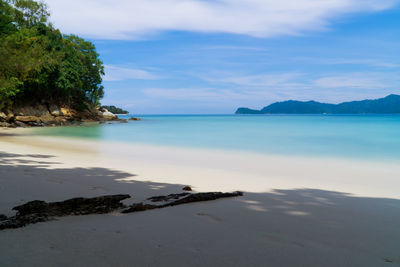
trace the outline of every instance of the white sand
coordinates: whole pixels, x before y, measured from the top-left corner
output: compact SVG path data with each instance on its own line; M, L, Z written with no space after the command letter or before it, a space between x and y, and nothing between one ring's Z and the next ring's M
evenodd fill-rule
M80 196L88 197L109 194L129 193L132 197L127 203L140 201L150 196L180 192L183 185L189 185L198 191L246 191L244 197L200 203L125 215L113 214L61 218L57 221L37 224L21 229L0 231L0 266L392 266L400 266L400 164L349 160L290 157L233 152L138 145L128 145L28 136L13 136L14 131L1 131L0 139L0 214L12 215L11 208L32 200L58 201Z

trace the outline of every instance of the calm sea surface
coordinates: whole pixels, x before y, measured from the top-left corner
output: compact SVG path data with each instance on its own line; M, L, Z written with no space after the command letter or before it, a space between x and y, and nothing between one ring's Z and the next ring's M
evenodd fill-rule
M214 148L219 149L286 155L299 155L380 160L385 161L400 161L400 115L143 115L141 121L133 121L126 124L118 123L89 126L67 127L60 127L36 129L35 133L41 135L86 138L121 142L188 147ZM119 116L124 119L130 116Z

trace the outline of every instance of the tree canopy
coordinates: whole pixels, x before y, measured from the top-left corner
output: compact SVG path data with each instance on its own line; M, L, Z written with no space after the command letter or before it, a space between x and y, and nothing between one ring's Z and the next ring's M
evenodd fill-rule
M111 113L116 114L129 114L129 112L123 109L117 107L113 105L109 106L105 105L101 107L104 108L111 112Z
M70 106L78 109L82 109L92 106L98 106L100 100L104 94L102 83L102 76L104 72L103 64L93 44L75 35L65 35L48 23L49 12L45 3L32 0L0 0L0 110L6 108L27 103L50 103Z

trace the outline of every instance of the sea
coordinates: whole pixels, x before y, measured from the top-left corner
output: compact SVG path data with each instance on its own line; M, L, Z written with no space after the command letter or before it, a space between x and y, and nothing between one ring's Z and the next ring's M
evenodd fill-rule
M274 155L280 155L341 158L364 160L400 162L400 115L134 115L140 117L142 121L129 121L129 123L119 123L92 124L79 126L36 128L33 133L37 135L46 136L91 139L116 142L180 147L224 150L228 153L243 151ZM129 119L130 115L123 115L119 118Z

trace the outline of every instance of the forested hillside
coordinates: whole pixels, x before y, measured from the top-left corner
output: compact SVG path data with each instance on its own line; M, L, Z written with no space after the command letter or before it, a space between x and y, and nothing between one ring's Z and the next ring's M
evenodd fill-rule
M277 102L265 107L260 110L256 110L245 108L241 108L237 109L236 114L324 114L322 113L331 114L400 114L400 95L393 94L383 98L372 100L367 100L346 102L338 104L333 104L321 103L314 101L309 101L305 102L299 101L293 101L293 100L281 102Z
M103 96L102 76L104 72L103 64L93 44L75 35L64 35L48 21L49 13L45 3L31 0L0 0L0 111L9 110L16 106L34 104L66 106L79 110L85 110L99 105L99 101Z

